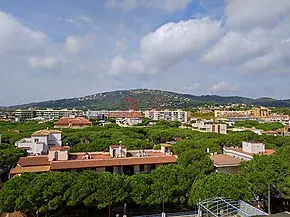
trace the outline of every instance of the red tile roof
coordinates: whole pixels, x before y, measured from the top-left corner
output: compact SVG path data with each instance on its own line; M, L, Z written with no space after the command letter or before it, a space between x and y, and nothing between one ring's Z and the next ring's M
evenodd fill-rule
M59 161L55 161L51 162L51 166L50 169L53 170L64 170L69 169L90 168L104 167L111 166L122 166L135 165L154 164L175 163L176 163L176 156L171 156L163 155L165 156L151 157L135 157L121 158L101 159L77 160Z
M50 161L49 163L48 158L45 154L45 156L36 156L20 157L19 161L18 159L18 164L23 167L28 166L41 166L50 165Z
M53 124L56 126L91 126L92 124L92 122L82 117L74 118L69 118L66 117L62 118Z

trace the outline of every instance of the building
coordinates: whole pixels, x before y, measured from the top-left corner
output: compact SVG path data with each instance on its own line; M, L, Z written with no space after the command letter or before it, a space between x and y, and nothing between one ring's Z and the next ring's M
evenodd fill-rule
M233 117L231 118L235 117L233 118L241 117L245 117L246 115L245 111L230 111L224 110L226 111L222 110L215 110L214 113L215 118L226 118Z
M271 110L267 108L263 107L259 107L261 108L257 108L243 111L222 110L215 110L214 112L215 118L266 118L270 117L271 113Z
M70 118L64 117L55 122L54 125L55 128L83 128L92 126L92 122L82 117L72 118Z
M263 132L263 133L267 135L278 136L290 136L290 126L288 126L290 125L286 126L282 128L275 130L270 130Z
M214 133L227 134L227 124L221 124L217 123L212 120L201 120L193 119L192 117L191 121L192 123L192 127L197 130L201 132L209 132Z
M63 117L80 117L84 115L84 113L82 110L70 109L59 109L61 110L53 109L45 109L39 110L33 109L29 108L31 109L19 109L15 111L15 120L18 121L24 121L37 119L40 120L52 120L59 119Z
M265 107L261 107L259 108L248 110L246 111L246 115L250 117L261 118L265 118L270 116L271 114L271 110Z
M49 149L49 155L21 157L18 162L16 167L11 170L10 176L18 175L27 172L38 172L69 171L73 172L87 170L94 170L100 172L112 172L129 175L140 173L149 173L158 166L171 163L176 163L176 157L171 150L171 145L167 144L161 145L161 150L127 150L125 145L111 145L108 152L72 153L69 153L69 147L56 147Z
M122 118L120 119L129 118L143 118L143 116L141 112L132 110L128 110L130 111L109 111L108 114L108 118L113 119Z
M132 110L126 111L105 111L107 110L101 111L96 111L88 110L86 114L88 118L97 119L105 119L109 118L111 119L115 119L120 118L118 119L131 118L143 118L143 116L141 112Z
M47 154L49 149L52 147L60 147L62 143L61 140L61 131L55 130L39 130L32 134L30 138L24 138L19 141L15 143L15 146L28 152L28 154L35 155Z
M233 174L238 172L240 168L240 166L239 166L241 162L246 161L252 160L254 155L270 155L274 153L274 149L265 149L265 145L263 143L255 142L242 142L242 148L236 147L224 147L223 150L223 154L211 154L211 156L210 157L215 167L217 172L221 172Z
M120 126L133 126L141 123L144 121L140 118L117 118L116 120L116 124L118 124Z
M109 111L98 111L88 110L86 113L87 118L92 119L99 119L103 120L107 118L108 116Z
M145 117L154 120L161 120L174 121L178 121L184 123L188 121L188 113L184 111L180 110L171 111L169 110L158 111L156 110L149 110L145 111Z

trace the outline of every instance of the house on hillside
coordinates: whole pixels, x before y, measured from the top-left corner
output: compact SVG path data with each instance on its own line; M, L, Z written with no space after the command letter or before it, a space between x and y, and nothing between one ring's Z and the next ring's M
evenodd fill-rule
M24 138L15 143L15 146L28 152L28 154L35 155L47 154L49 149L52 147L60 147L62 143L61 140L61 131L57 130L39 130L32 134L30 138Z

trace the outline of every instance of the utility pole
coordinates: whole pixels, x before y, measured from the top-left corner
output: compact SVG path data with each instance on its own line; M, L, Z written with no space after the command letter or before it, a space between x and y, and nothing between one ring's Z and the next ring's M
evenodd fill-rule
M271 192L270 183L268 186L268 213L270 216L271 212Z

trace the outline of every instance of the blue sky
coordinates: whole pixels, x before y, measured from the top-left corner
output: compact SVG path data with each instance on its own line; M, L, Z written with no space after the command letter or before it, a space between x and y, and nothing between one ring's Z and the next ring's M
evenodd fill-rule
M29 0L0 0L0 93L0 105L8 105L86 95L106 91L120 89L147 88L167 90L200 95L204 94L237 95L257 98L265 96L280 98L290 98L287 87L290 80L290 0L130 0L53 0L49 1Z

